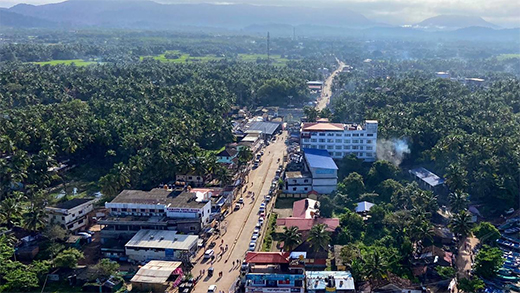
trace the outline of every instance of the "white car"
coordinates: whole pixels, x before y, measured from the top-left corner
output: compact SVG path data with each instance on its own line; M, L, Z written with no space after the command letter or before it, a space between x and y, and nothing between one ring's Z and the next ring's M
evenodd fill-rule
M257 243L256 242L258 239L258 235L257 234L253 234L251 238L251 243L253 242Z
M250 251L254 251L256 247L256 242L251 242L249 245L249 246L248 250Z
M260 233L260 229L259 228L255 228L253 234L254 235L259 235Z
M215 285L211 285L208 287L208 291L206 292L211 293L216 293L217 291L217 286Z
M213 249L209 249L205 251L204 255L204 259L208 259L212 257L214 255L214 251Z
M267 195L265 198L265 202L267 202L267 203L271 200L271 196Z

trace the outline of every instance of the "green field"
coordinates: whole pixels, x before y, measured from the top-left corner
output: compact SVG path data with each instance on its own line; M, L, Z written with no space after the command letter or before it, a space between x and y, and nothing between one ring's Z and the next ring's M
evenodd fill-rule
M32 62L33 64L44 65L54 65L63 64L68 65L73 64L77 66L86 66L91 64L95 64L98 62L89 61L85 61L81 59L72 59L70 60L56 60L48 61L36 62Z
M182 53L176 49L172 51L168 51L162 54L155 56L141 56L140 59L143 60L146 58L152 58L159 61L164 62L180 63L201 62L216 61L224 59L226 57L220 57L213 55L209 55L198 57L193 57L186 53ZM238 54L237 60L248 62L255 62L259 59L267 60L267 54ZM271 60L271 64L275 65L284 66L290 59L283 58L279 55L271 55L270 58ZM180 56L174 59L170 59L166 58L166 54L175 54Z
M156 60L158 60L162 62L183 63L190 62L203 62L214 61L223 59L223 57L219 57L212 55L203 56L199 57L191 57L190 54L180 53L180 51L175 50L173 51L168 51L163 54L155 56L141 56L140 59L142 60L146 58L152 58ZM179 58L174 59L170 59L166 58L166 54L175 54L180 55Z
M498 55L497 58L499 60L505 60L515 58L520 58L520 54L500 54L502 55Z

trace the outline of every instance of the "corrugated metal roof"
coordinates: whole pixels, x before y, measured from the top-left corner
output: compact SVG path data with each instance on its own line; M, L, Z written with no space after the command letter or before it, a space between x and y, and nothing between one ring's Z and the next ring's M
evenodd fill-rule
M250 123L246 133L249 131L260 131L265 134L271 135L280 127L280 123L254 121Z
M414 169L413 169L409 171L409 172L429 185L433 187L444 184L445 180L445 179L440 177L428 170L422 167Z
M176 231L158 230L146 230L142 229L133 238L125 244L125 247L154 248L158 248L180 250L188 250L192 247L197 244L198 236L192 235L179 235Z
M311 168L330 169L332 169L337 170L338 168L327 150L315 149L311 149L305 148L303 150L305 158Z
M324 290L327 285L327 280L331 275L335 280L335 286L336 290L355 290L354 279L349 271L307 271L305 272L307 284L307 289L314 290Z
M364 212L368 212L374 205L375 204L365 201L358 203L356 209L354 210L359 213Z
M175 270L181 266L182 262L166 261L162 261L152 260L142 267L131 280L131 282L148 283L156 283L161 284L165 283Z

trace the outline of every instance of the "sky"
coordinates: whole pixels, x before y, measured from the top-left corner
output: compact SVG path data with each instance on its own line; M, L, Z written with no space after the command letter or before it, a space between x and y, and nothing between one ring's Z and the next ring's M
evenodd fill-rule
M376 21L396 25L414 24L430 17L442 14L447 14L479 16L488 21L502 27L520 27L520 0L317 0L206 0L154 0L152 1L163 3L218 3L222 4L229 3L247 3L261 5L303 5L307 6L340 5L344 6L349 9L362 14L368 18ZM33 4L38 5L42 4L62 2L62 0L0 0L0 7L9 7L21 3Z

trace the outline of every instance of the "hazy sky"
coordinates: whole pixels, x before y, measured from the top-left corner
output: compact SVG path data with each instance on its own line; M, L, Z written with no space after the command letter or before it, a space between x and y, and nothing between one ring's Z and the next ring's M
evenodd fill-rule
M342 5L352 10L360 13L373 20L397 25L406 24L412 24L429 17L441 14L450 14L480 16L486 20L495 24L505 27L520 27L520 0L317 0L319 1L311 0L155 0L156 2L167 3L198 3L202 2L211 3L249 3L262 5L303 5L307 6ZM62 0L0 0L0 7L9 7L19 3L40 4L62 2Z

